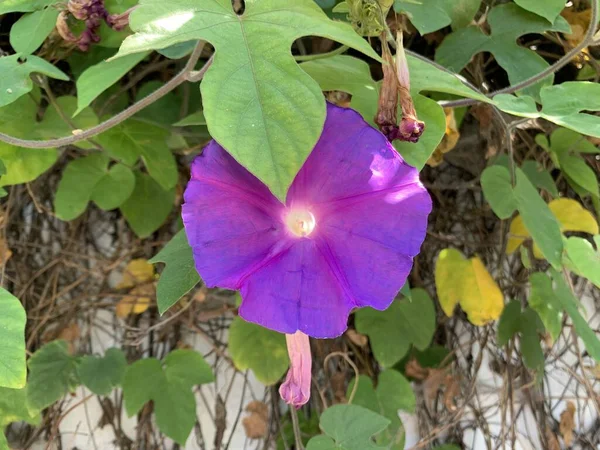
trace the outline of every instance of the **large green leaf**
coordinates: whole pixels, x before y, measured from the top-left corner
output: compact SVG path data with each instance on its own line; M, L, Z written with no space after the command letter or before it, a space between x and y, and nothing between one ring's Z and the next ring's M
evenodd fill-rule
M10 44L17 53L21 53L26 55L35 52L42 44L55 27L59 12L58 8L48 7L47 8L24 15L15 22L10 30Z
M408 351L411 344L422 351L429 346L435 330L435 309L432 301L428 294L422 289L411 289L412 301L406 298L394 301L389 308L383 311L379 311L369 308L359 309L355 315L356 330L362 333L368 335L375 358L383 367L390 367L400 361Z
M565 19L559 16L552 25L545 19L523 9L512 2L495 6L489 13L487 18L491 33L485 34L479 26L471 26L457 30L446 36L436 51L436 61L456 72L461 71L475 55L481 52L489 52L493 54L498 64L507 72L510 83L515 84L539 73L548 67L548 63L534 51L517 44L518 38L524 34L541 33L548 31L556 31L569 32L570 28ZM522 91L527 94L537 96L542 85L552 84L554 76L550 75L541 82Z
M398 416L398 410L402 410L410 413L414 412L416 404L415 395L409 382L404 376L395 370L388 369L380 373L376 390L370 378L361 374L358 379L358 385L354 399L353 404L365 407L387 418L390 422L390 426L377 437L377 443L395 448L403 449L404 435L400 431L402 424ZM346 397L350 398L356 378L348 386Z
M560 268L563 247L562 242L562 235L558 221L525 174L522 170L516 169L516 185L514 193L524 226L540 249L545 258L556 268Z
M160 314L164 313L197 284L201 281L200 277L195 268L192 250L189 244L184 230L182 228L157 255L148 262L155 264L159 262L166 264L159 279L157 289L157 301Z
M153 179L148 175L138 171L135 174L135 187L131 195L120 207L121 211L134 232L141 238L147 237L159 228L164 222L173 208L175 193L173 189L166 191Z
M539 112L535 100L527 96L518 98L512 95L506 94L496 95L493 99L497 106L503 111L518 116L530 118L543 118L549 121L580 133L600 138L600 117L587 112L592 111L600 111L600 83L582 82L566 82L556 85L543 87L540 93L542 108Z
M33 82L30 77L30 73L41 73L49 77L66 81L69 79L68 76L48 62L38 57L31 55L26 57L24 62L19 61L20 55L15 55L0 57L0 72L2 75L0 78L0 107L7 105L15 101L20 97L30 92L33 88Z
M78 374L81 381L90 391L98 395L108 395L113 389L121 384L127 365L125 356L122 350L116 348L112 348L107 350L104 357L100 357L87 355L82 358L78 366Z
M284 335L252 323L248 322L237 316L233 321L229 330L229 352L236 367L240 370L251 369L258 380L267 385L275 384L286 371L289 365L289 359Z
M106 61L102 61L97 64L88 67L79 77L76 83L78 95L77 98L78 106L74 114L78 114L103 92L118 81L127 73L147 56L149 52L145 52L126 56L115 60Z
M3 0L0 4L0 15L5 14L12 12L29 12L43 9L44 7L59 3L62 1L60 0Z
M482 0L428 0L424 1L406 0L395 0L394 5L395 11L407 14L411 22L421 34L427 34L441 29L451 24L454 29L466 26L471 22L478 10Z
M363 407L355 405L335 405L326 409L321 416L320 426L326 436L316 436L309 441L306 450L381 450L387 447L381 447L373 443L372 436L381 432L391 423L388 419Z
M516 4L525 9L545 18L550 22L554 22L557 17L565 6L565 0L515 0Z
M495 165L485 169L481 176L481 184L484 195L490 206L496 215L501 219L506 219L510 217L517 208L518 204L514 195L509 171L504 167L499 165Z
M170 135L169 131L157 125L135 119L130 119L100 135L97 140L111 156L122 161L129 166L133 166L140 156L146 166L150 175L166 190L173 188L178 182L178 173L175 158L167 144L167 140Z
M293 42L304 35L316 35L339 41L378 59L369 45L353 31L350 25L330 20L312 0L263 0L259 2L247 2L243 16L234 13L230 0L213 0L197 4L188 0L142 0L130 19L130 26L136 33L124 41L118 56L166 47L194 39L205 39L216 48L215 60L201 83L203 106L210 134L243 165L264 182L278 198L283 200L290 184L320 136L325 118L325 101L317 84L298 67L290 51Z
M551 336L553 341L556 341L562 329L562 308L559 303L554 292L551 279L543 273L533 273L530 277L531 289L531 293L528 301L529 305L539 316L543 323L545 328Z
M183 447L196 421L196 403L192 387L198 384L203 384L215 381L209 365L205 362L201 355L191 350L176 350L168 355L162 364L154 358L145 359L138 361L127 368L123 382L123 391L127 413L130 417L135 414L149 401L154 401L154 410L158 427L166 435L175 441Z
M69 354L67 341L58 340L48 343L35 352L28 362L30 372L28 381L27 398L28 404L32 408L41 410L54 403L73 390L79 384L76 371L76 358Z
M596 361L600 361L600 341L585 319L579 311L578 307L579 303L577 299L573 294L563 277L563 275L554 269L549 269L555 284L555 288L556 296L561 305L570 317L576 332L583 341L587 351Z
M0 186L12 185L25 183L33 180L50 168L56 161L58 154L56 149L29 149L17 147L8 144L0 143L0 158L5 164L7 173L0 178Z
M0 388L0 436L3 435L2 428L10 423L15 422L25 421L31 424L35 425L39 423L39 410L32 409L28 406L27 399L27 387L19 389Z
M135 176L129 167L119 163L112 165L105 173L103 177L98 182L95 186L91 194L91 200L95 202L102 210L111 210L119 207L130 197L135 187Z
M5 289L0 288L0 342L2 343L0 347L0 387L5 387L15 389L21 388L25 385L26 381L25 344L25 335L26 313L20 301Z

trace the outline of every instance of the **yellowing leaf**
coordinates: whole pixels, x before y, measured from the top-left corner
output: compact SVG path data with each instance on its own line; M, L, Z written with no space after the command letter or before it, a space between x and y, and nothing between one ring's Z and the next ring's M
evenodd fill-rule
M118 303L116 307L116 315L120 318L124 318L131 314L138 315L136 314L141 314L147 310L151 303L151 298L155 296L155 288L154 283L145 283L134 288L130 291L130 295L124 296Z
M572 401L568 401L566 409L561 413L560 418L559 431L563 438L564 442L567 447L571 446L573 439L573 432L575 428L575 415L576 409L575 405Z
M599 227L593 215L574 199L560 198L550 202L548 206L559 222L560 226L562 232L570 231L577 232L584 232L592 234L598 234ZM509 232L509 236L506 253L511 254L530 236L523 223L521 216L517 215L512 221ZM544 258L538 246L534 244L534 256L539 259Z
M448 317L452 316L455 307L458 303L466 313L470 322L476 325L483 325L499 318L504 307L504 299L500 289L487 270L479 257L474 257L468 260L458 251L454 249L446 249L441 251L435 269L435 279L437 292L442 309Z
M440 164L443 160L443 155L453 149L456 145L460 137L460 133L458 129L453 108L444 108L446 119L446 129L442 140L433 153L427 162L428 165L434 167Z
M591 21L591 9L575 12L572 8L566 8L561 13L561 14L571 26L571 33L565 33L565 37L568 43L573 47L577 45L582 41ZM587 52L587 48L583 51Z
M12 251L8 247L6 240L0 238L0 266L4 265L10 259L12 255Z
M154 266L145 259L141 258L139 259L135 259L129 262L126 267L121 282L115 287L118 289L132 288L139 284L151 281L154 277Z

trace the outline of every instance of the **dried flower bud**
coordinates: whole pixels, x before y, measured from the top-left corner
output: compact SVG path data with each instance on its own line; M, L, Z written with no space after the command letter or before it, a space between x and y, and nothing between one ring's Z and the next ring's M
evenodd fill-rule
M112 14L107 16L106 21L108 25L112 28L117 31L121 31L122 30L129 25L129 17L131 13L136 7L135 6L120 14Z
M395 65L384 34L380 36L382 47L382 58L384 62L382 67L384 76L379 98L377 115L375 121L382 133L387 137L390 142L396 139L416 143L424 131L425 126L424 122L418 120L410 92L410 78L405 54L402 41L402 33L397 33L397 49ZM401 107L402 118L398 124L397 115L398 99Z
M57 18L56 24L56 28L58 33L65 41L70 42L77 42L78 38L72 33L69 27L67 22L68 14L66 11L61 11Z
M349 19L356 32L363 36L377 36L385 30L385 17L389 7L384 12L381 3L389 3L389 0L346 0L349 11Z
M312 360L309 339L307 335L299 331L294 334L286 334L286 341L291 363L285 382L280 386L279 393L283 400L294 407L298 408L307 403L310 397L311 377Z
M74 17L79 20L86 20L89 16L88 10L91 5L95 0L69 0L67 4L67 8Z

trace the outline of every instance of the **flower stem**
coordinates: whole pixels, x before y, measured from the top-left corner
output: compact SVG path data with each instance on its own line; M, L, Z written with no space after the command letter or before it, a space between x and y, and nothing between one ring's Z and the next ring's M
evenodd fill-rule
M290 406L290 413L292 420L293 429L295 440L295 450L304 450L304 448L301 437L301 433L299 423L296 407Z

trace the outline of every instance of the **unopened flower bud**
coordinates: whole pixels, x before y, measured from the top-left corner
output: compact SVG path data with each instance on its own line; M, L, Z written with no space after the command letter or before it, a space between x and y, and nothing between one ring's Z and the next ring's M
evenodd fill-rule
M299 331L293 334L286 334L286 339L291 365L285 380L279 390L280 395L285 402L297 408L307 403L310 397L312 360L309 339L307 335Z

